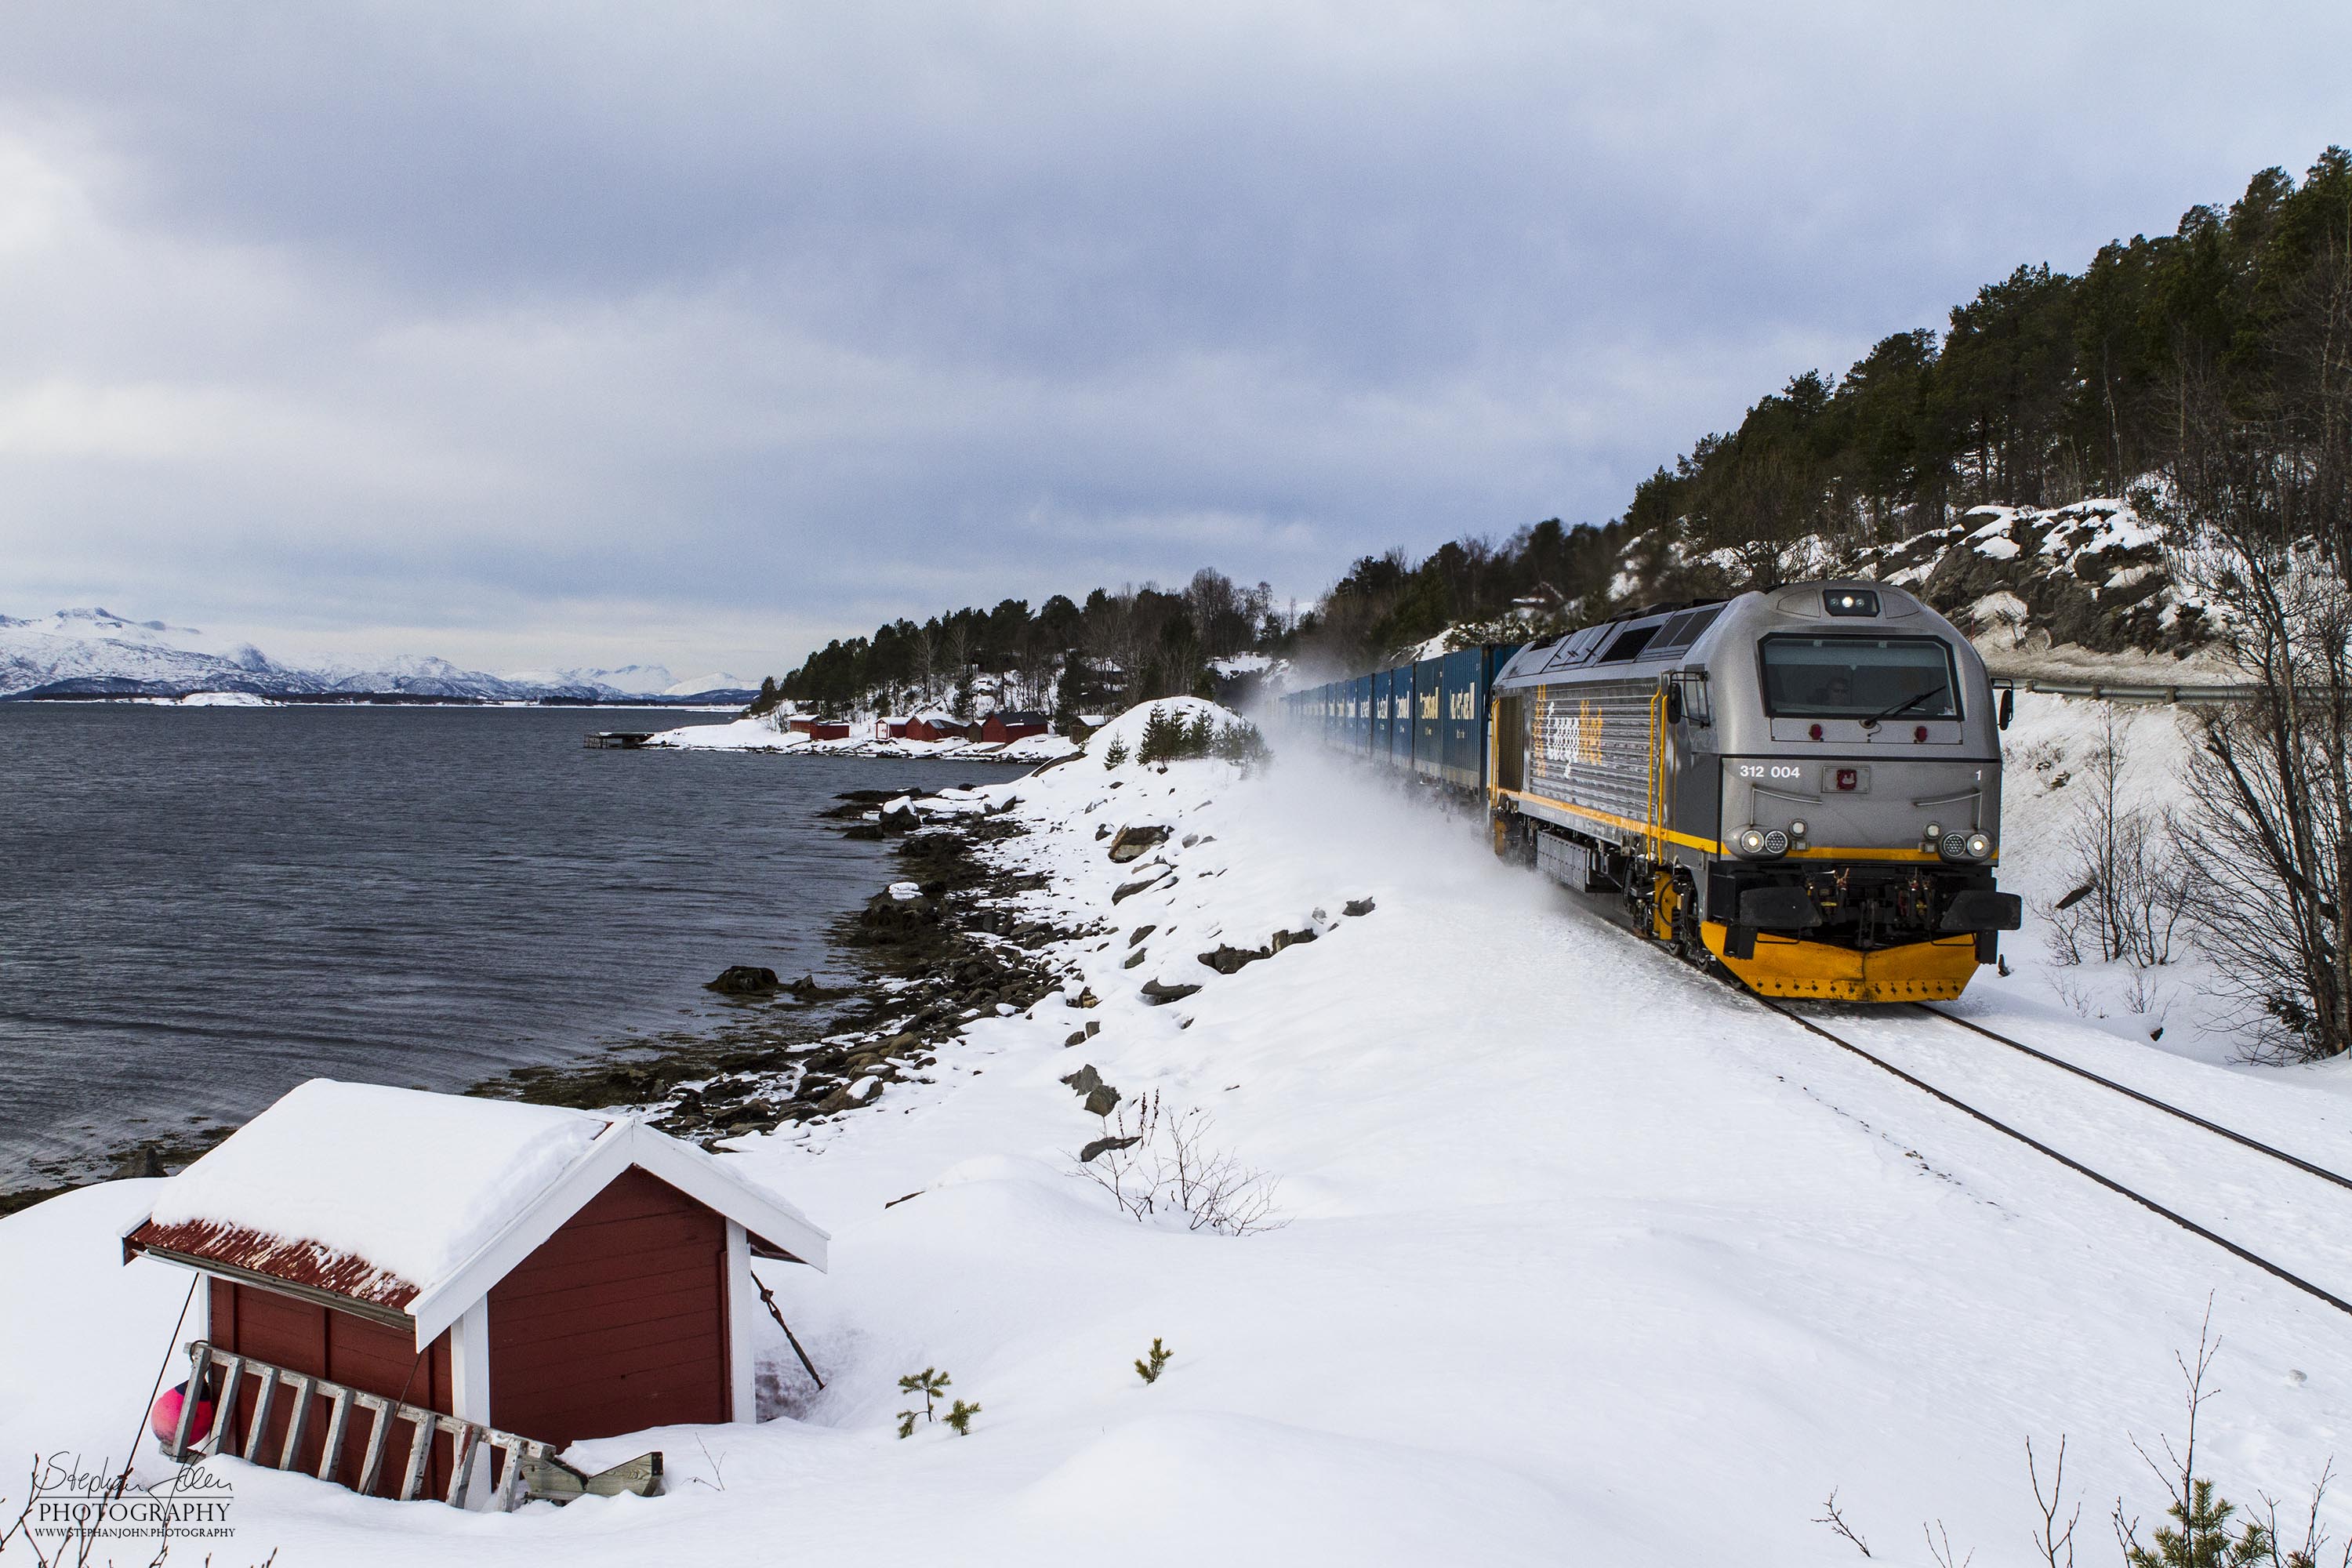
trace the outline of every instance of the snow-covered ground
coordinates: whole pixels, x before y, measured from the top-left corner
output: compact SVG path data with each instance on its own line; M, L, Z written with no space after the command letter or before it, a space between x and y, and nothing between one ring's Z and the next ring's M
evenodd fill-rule
M832 1271L766 1270L830 1387L815 1394L776 1333L761 1343L780 1415L759 1426L667 1430L583 1446L591 1469L655 1446L668 1455L670 1495L487 1516L380 1501L214 1459L236 1489L234 1561L324 1563L919 1563L1814 1564L1858 1560L1815 1521L1830 1491L1883 1562L1924 1563L1923 1521L1987 1563L2030 1560L2026 1439L2045 1455L2063 1434L2088 1563L2109 1561L2103 1520L2118 1494L2153 1519L2155 1486L2129 1445L2179 1429L2176 1352L2194 1345L2208 1300L2223 1343L2199 1448L2228 1495L2295 1494L2343 1445L2352 1410L2352 1335L2330 1310L1801 1031L1482 854L1475 829L1379 780L1292 748L1254 778L1217 762L1104 768L1112 731L1082 758L976 793L1034 829L993 851L1052 879L1026 901L1066 924L1104 930L1065 949L1082 978L1030 1014L974 1020L923 1083L900 1083L872 1110L740 1142L738 1159L834 1234ZM61 1447L114 1456L139 1420L185 1279L146 1259L122 1268L115 1233L152 1201L152 1184L110 1183L0 1222L0 1458ZM2344 1164L2339 1069L2259 1075L2170 1054L2068 1009L2032 969L1972 988L1963 1010ZM1126 1098L1212 1117L1206 1142L1271 1178L1280 1228L1238 1237L1123 1215L1075 1158L1107 1129L1061 1080L1088 1065ZM2305 1260L2352 1290L2347 1215L2266 1172L2231 1170L2210 1205L2307 1230ZM899 1376L929 1366L982 1408L967 1438L930 1425L896 1439ZM1926 1047L1993 1091L2030 1101L2034 1081L1949 1039ZM2078 737L2080 716L2026 700L2012 743ZM2183 1142L2136 1152L2156 1178L2198 1187L2198 1150ZM1141 860L1113 865L1104 828L1168 826ZM2045 798L2009 842L2008 876L2035 877L2020 838L2058 820ZM1198 954L1268 946L1277 931L1294 943L1224 975ZM1157 1335L1175 1354L1155 1384L1131 1368ZM1150 981L1202 989L1160 1006L1141 994Z
M804 733L780 727L773 715L737 720L728 724L687 726L657 732L647 744L667 749L895 758L930 758L998 762L1033 765L1071 756L1079 748L1067 738L1048 732L1001 743L958 738L932 742L900 738L877 739L854 731L848 738L817 741Z

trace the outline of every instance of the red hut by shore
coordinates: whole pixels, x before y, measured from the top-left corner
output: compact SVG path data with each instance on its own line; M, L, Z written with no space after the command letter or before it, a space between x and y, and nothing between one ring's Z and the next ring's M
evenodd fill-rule
M970 738L971 726L963 721L957 720L941 711L930 710L915 716L907 721L903 732L906 739L917 741L930 742Z
M194 1336L233 1354L555 1446L668 1425L754 1420L751 1329L761 1306L751 1260L762 1258L825 1268L827 1237L790 1205L709 1154L634 1121L562 1109L318 1079L303 1084L159 1189L152 1213L124 1235L125 1260L141 1251L203 1275ZM268 1413L264 1449L276 1457L289 1430L299 1430L297 1464L318 1475L331 1424L323 1409L298 1414L299 1396L280 1397ZM434 1496L446 1491L453 1461L444 1436L429 1459ZM248 1430L258 1379L246 1379L230 1430ZM357 1424L344 1433L341 1477L361 1475Z
M999 710L989 715L980 727L977 737L981 742L1001 743L1047 732L1050 727L1048 716L1041 712L1023 710Z

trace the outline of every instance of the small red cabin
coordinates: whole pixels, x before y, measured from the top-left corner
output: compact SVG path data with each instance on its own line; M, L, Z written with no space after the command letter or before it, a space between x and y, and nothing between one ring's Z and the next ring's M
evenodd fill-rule
M846 721L825 721L810 717L795 717L788 721L788 730L808 735L812 741L841 740L848 738L850 727Z
M981 726L977 738L983 742L1001 743L1047 732L1050 727L1048 717L1041 711L1000 711L990 714Z
M971 727L965 721L954 719L943 712L932 710L916 716L907 721L903 732L905 739L928 742L968 739Z
M160 1188L152 1212L124 1235L125 1259L140 1252L196 1270L207 1279L194 1333L226 1351L559 1446L661 1426L754 1420L752 1327L761 1308L753 1257L825 1267L827 1237L791 1205L716 1157L628 1118L318 1079L303 1084ZM326 1421L315 1411L300 1465L316 1474ZM446 1487L452 1460L442 1437L429 1464L436 1495ZM270 1409L269 1443L279 1443L295 1412L288 1399ZM250 1420L254 1390L247 1386L235 1414L239 1433ZM361 1473L354 1451L340 1473Z

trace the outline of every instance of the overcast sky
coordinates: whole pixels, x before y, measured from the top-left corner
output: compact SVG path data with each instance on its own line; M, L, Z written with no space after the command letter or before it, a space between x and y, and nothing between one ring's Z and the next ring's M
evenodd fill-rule
M648 660L759 676L889 616L1220 570L1309 599L1360 552L1618 513L1637 479L1803 367L1841 371L1882 334L1923 324L2021 260L2076 268L2106 238L2169 229L2186 205L2233 197L2252 172L2352 140L2352 8L2338 5L73 5L0 10L0 614L86 605L250 636L272 654L429 652L490 668Z

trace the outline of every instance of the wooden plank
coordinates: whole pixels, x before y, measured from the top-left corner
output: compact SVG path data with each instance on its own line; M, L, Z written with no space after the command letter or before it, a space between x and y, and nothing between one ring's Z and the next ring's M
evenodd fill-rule
M335 1479L349 1417L357 1392L347 1386L336 1385L324 1440L318 1479L331 1483Z
M592 1232L561 1233L536 1251L500 1284L500 1296L510 1300L541 1293L548 1289L570 1289L584 1279L641 1279L700 1266L695 1260L725 1245L723 1226L711 1226L705 1235L681 1237L628 1235L637 1227L634 1224L613 1228L624 1233L606 1242Z
M401 1414L415 1421L415 1429L405 1470L398 1495L398 1500L412 1501L418 1496L423 1477L429 1459L436 1430L432 1413L411 1407L402 1407Z
M243 1455L251 1462L261 1463L268 1428L280 1373L278 1369L267 1363L260 1363L256 1367L259 1379L252 1421L243 1448Z
M358 1394L356 1403L372 1410L373 1422L364 1452L361 1474L354 1489L362 1495L371 1495L378 1482L395 1407L392 1401L379 1395Z
M600 1280L511 1300L492 1296L491 1342L494 1349L542 1338L548 1321L577 1318L610 1327L676 1315L698 1303L708 1304L719 1289L714 1281L700 1277L681 1279L675 1284L641 1280Z
M237 1354L223 1358L224 1372L223 1386L215 1409L211 1451L235 1457L240 1454L233 1429L237 1400L240 1394L245 1359Z
M289 1418L285 1440L276 1468L282 1470L294 1469L302 1439L307 1434L318 1381L314 1376L302 1375L292 1379L295 1403Z
M202 1340L192 1342L188 1348L191 1361L190 1377L184 1393L172 1446L172 1457L178 1459L187 1454L189 1434L209 1367L210 1347ZM215 1425L218 1425L216 1410Z
M719 1331L719 1302L709 1293L687 1310L661 1318L622 1324L604 1324L592 1321L562 1323L563 1331L551 1331L504 1347L498 1370L506 1374L537 1372L564 1365L593 1366L600 1373L608 1367L626 1366L636 1353L714 1338Z
M452 1507L463 1508L482 1432L479 1426L467 1423L457 1439L457 1447L450 1485L445 1500Z

